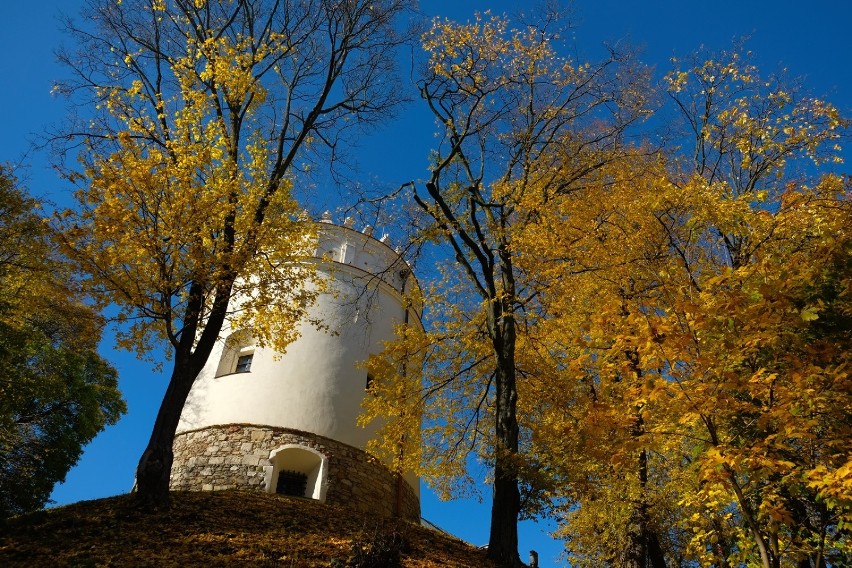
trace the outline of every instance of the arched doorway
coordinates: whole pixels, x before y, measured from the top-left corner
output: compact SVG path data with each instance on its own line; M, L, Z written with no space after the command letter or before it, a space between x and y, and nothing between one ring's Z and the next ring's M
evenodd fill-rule
M315 450L306 446L294 444L289 444L271 451L269 459L271 465L266 467L265 483L267 492L276 493L325 501L327 470L327 458Z

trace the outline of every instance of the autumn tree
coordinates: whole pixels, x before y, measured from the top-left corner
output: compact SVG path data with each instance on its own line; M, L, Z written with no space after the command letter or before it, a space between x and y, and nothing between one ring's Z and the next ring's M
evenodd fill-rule
M0 517L41 508L48 500L54 485L62 480L81 455L83 447L108 425L115 423L126 409L118 390L116 372L97 352L101 320L84 302L68 263L57 255L37 202L20 190L14 177L4 168L0 168L0 365L4 371L0 384Z
M542 301L552 315L545 324L562 347L546 352L569 397L553 389L556 404L543 408L549 457L574 493L565 528L591 564L625 565L616 530L607 541L596 536L609 515L628 525L635 508L617 503L642 502L661 535L680 534L678 548L665 549L668 563L695 561L707 565L817 566L847 562L848 545L843 528L848 521L848 396L848 323L849 180L825 171L823 164L835 161L836 141L845 123L834 107L773 79L765 80L737 53L694 63L669 75L669 89L692 138L682 159L675 153L649 180L622 186L620 206L583 208L576 200L552 201L538 238L544 244L539 262L528 264L548 286ZM645 483L624 484L623 456L647 455ZM595 443L559 438L566 430L592 422L603 432L580 430ZM589 270L576 277L565 278L579 258Z
M519 264L538 295L538 309L523 353L530 378L524 382L523 413L534 418L530 425L534 452L556 503L557 533L566 540L566 549L574 566L667 566L680 547L680 539L671 531L669 517L674 504L663 481L667 464L660 459L659 449L646 434L648 409L640 393L659 376L631 341L642 314L634 309L635 304L650 305L659 287L659 270L667 257L665 236L653 216L653 199L657 198L659 181L666 178L665 162L659 153L640 146L622 148L620 157L600 168L571 193L547 196L548 188L529 193L521 206L525 211L538 211L536 221L514 239Z
M696 498L706 505L712 496L722 507L735 502L739 519L731 561L753 557L767 568L791 561L821 566L828 554L848 554L842 532L843 507L828 513L821 497L807 486L815 470L838 470L848 455L849 416L841 410L849 396L844 333L820 335L819 313L845 313L849 273L844 273L849 244L848 179L835 175L825 166L840 162L838 140L848 123L830 103L806 95L801 88L781 77L762 78L744 53L734 52L676 69L668 77L670 95L684 117L694 143L691 158L677 182L689 195L676 214L660 215L681 275L687 279L689 299L668 310L679 326L660 345L665 350L669 341L681 343L666 354L674 378L683 380L680 398L690 397L680 423L691 417L705 442L695 462L702 484ZM834 291L821 301L804 290L827 287ZM697 529L694 538L708 552L705 529Z
M167 504L173 437L188 392L217 340L226 318L235 318L234 325L251 326L254 336L280 349L293 339L295 323L316 292L308 266L297 261L306 254L310 228L298 221L292 190L300 168L314 159L334 160L351 128L384 119L402 98L394 74L393 51L408 38L398 19L411 7L408 0L351 1L299 0L92 0L84 12L85 26L69 25L78 50L61 54L75 78L56 87L85 108L85 118L57 139L79 149L82 171L67 174L78 186L78 209L67 211L57 222L67 250L89 276L88 283L102 306L115 305L119 311L119 345L143 353L164 342L173 359L171 377L147 446L136 470L139 503L154 507Z
M605 163L627 127L644 114L643 69L615 51L597 65L575 62L558 54L559 21L547 13L538 22L513 29L506 18L479 15L467 25L437 19L422 41L429 59L420 86L421 96L436 120L440 142L435 151L428 181L414 188L414 200L426 220L422 239L438 241L450 257L443 280L430 289L433 327L425 334L408 329L404 340L370 363L377 382L367 413L391 417L384 440L401 440L403 433L392 433L393 424L416 423L413 417L424 416L425 456L412 449L406 455L423 457L418 469L429 479L464 479L470 452L484 460L492 471L493 493L488 555L505 566L519 566L517 524L523 506L520 486L532 479L523 472L531 472L522 455L522 424L517 414L520 377L524 376L516 357L527 311L536 300L516 265L514 239L534 217L518 215L518 204L533 187L547 187L552 194L571 191L589 173ZM424 361L423 383L414 383L399 371L412 356ZM572 171L574 179L556 178L559 160L567 162L562 172Z

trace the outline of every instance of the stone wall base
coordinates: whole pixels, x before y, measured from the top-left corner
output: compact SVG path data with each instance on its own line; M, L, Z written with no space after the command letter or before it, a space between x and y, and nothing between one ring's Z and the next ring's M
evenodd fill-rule
M174 457L170 484L172 489L198 491L244 488L274 492L275 488L269 486L274 465L269 455L281 447L292 446L309 448L326 459L327 469L324 488L325 502L383 516L394 516L398 494L401 498L401 517L417 522L421 519L419 499L406 481L400 480L381 463L364 451L318 435L290 429L240 424L231 424L190 431L176 435L173 447Z

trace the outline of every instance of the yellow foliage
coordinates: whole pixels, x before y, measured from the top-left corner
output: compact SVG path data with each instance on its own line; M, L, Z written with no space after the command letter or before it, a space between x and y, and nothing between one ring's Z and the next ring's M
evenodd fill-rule
M120 320L129 324L120 330L119 344L144 356L153 341L167 341L177 346L190 317L202 325L217 297L240 297L238 312L233 315L233 325L252 324L257 338L282 349L295 338L295 325L317 290L309 291L312 274L311 266L300 261L311 256L310 227L297 221L298 207L290 195L291 180L271 175L276 151L264 133L264 121L255 114L266 99L266 89L255 74L271 58L279 57L288 49L278 43L244 35L212 34L201 40L186 26L183 53L168 62L176 82L174 91L151 83L145 74L124 89L118 86L100 89L103 104L118 125L111 151L83 155L87 185L78 192L79 209L65 212L57 222L65 235L66 250L92 275L91 282L101 306L118 305ZM131 68L144 51L125 54L124 63ZM153 3L153 11L166 11L165 2ZM195 9L204 9L205 1L195 1Z
M689 156L682 159L621 143L622 124L583 124L575 117L599 112L603 101L590 92L570 91L603 71L559 57L550 42L528 29L512 30L505 19L485 14L465 26L438 19L422 40L431 60L421 92L436 117L442 144L434 155L432 175L417 203L434 223L422 240L445 242L457 262L428 294L431 325L427 331L409 330L368 366L379 379L366 416L390 416L392 425L381 449L393 456L419 419L424 424L424 448L404 452L420 460L419 473L448 492L469 474L469 455L491 464L505 458L498 435L482 423L500 416L494 381L511 368L521 442L508 460L516 472L541 471L528 479L556 506L573 559L581 565L618 565L642 535L657 535L668 553L707 565L762 565L849 554L849 467L852 396L849 380L850 265L852 214L848 198L849 179L822 172L809 183L791 176L792 163L816 168L837 158L836 140L848 123L830 103L806 97L778 81L764 82L746 56L736 52L671 72L668 90L695 129ZM617 102L643 116L639 94ZM422 375L413 378L410 363L422 364ZM588 138L620 142L595 145ZM633 83L624 93L642 91Z
M569 196L527 191L523 205L537 220L512 238L526 277L537 284L542 315L535 325L537 365L522 397L541 459L559 476L567 512L562 528L579 562L613 562L625 534L594 538L596 514L626 528L638 503L650 506L650 525L669 535L671 521L692 533L681 545L702 564L761 562L772 557L799 558L829 549L840 555L850 546L838 527L849 517L849 488L838 483L843 477L814 475L817 467L841 472L852 432L847 412L852 395L847 379L850 270L848 179L826 174L812 186L777 181L787 161L801 155L816 159L819 147L844 124L830 105L812 99L776 125L750 124L746 112L762 94L726 111L711 110L715 130L706 130L697 143L737 163L733 171L699 161L694 172L635 156L600 172L600 177ZM677 72L669 78L676 95L686 97L692 80L700 81L704 96L732 80L751 85L757 70L710 63L688 72ZM604 510L600 492L609 490L634 504ZM789 93L777 92L767 98L779 113L792 102ZM640 497L631 498L622 485L629 478L643 488ZM642 483L638 460L644 455L654 465ZM830 539L804 528L822 522L830 526ZM685 511L667 517L676 502ZM798 120L817 126L799 131ZM793 128L781 139L775 129Z

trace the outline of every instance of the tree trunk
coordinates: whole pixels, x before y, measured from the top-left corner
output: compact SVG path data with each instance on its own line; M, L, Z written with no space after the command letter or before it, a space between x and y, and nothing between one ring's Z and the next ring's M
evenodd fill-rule
M647 482L647 453L643 450L639 453L638 468L638 474L640 490L639 500L633 503L631 515L628 522L627 531L628 548L625 552L624 568L646 568L648 557L647 537L648 533L648 508L644 493ZM633 432L634 437L640 435L641 427L638 423ZM641 417L637 420L641 422Z
M498 301L493 301L496 311L488 314L493 318L490 327L493 334L497 366L495 374L496 392L495 409L496 429L494 484L488 556L502 566L512 568L524 566L518 554L518 521L520 510L520 495L517 468L513 458L517 455L519 447L519 427L516 413L517 397L515 362L515 328L510 306L504 306Z
M639 493L638 501L633 504L632 514L627 527L628 548L625 552L625 568L666 568L664 555L657 534L650 529L649 508L646 492L648 483L648 452L643 448L639 453L637 463L638 471ZM628 350L625 354L637 381L642 379L643 371L639 364L638 354L633 350ZM644 435L644 421L641 411L637 411L634 422L630 433L634 440L638 440ZM622 310L623 315L628 315L627 309L623 305Z
M628 522L627 549L625 552L623 568L646 568L646 549L642 531L641 520L634 510L634 514Z
M657 535L650 527L648 505L644 493L647 482L647 451L641 450L639 458L641 500L634 505L633 513L628 526L628 549L625 553L625 568L666 568L665 557L661 544Z
M228 279L217 287L212 306L206 320L202 320L204 300L203 287L199 282L193 282L189 291L189 299L183 321L184 327L175 346L173 371L158 412L149 442L137 465L136 502L140 508L151 511L168 507L170 477L173 460L173 442L182 411L196 377L206 362L222 329L226 315L236 274L231 272ZM204 329L198 336L199 329Z
M516 476L505 468L497 466L495 470L494 490L490 528L490 535L487 556L502 566L509 568L515 568L523 566L518 553L518 532L517 528L520 499Z
M136 503L141 509L151 511L168 508L169 502L169 487L173 458L173 441L183 408L195 378L195 374L186 356L176 356L174 367L167 390L162 400L149 442L138 463L136 474Z
M651 568L667 568L665 560L665 555L656 532L648 530L646 532L646 539L648 558Z
M497 396L496 421L497 444L495 460L493 496L488 556L502 566L513 568L523 565L518 554L518 520L520 509L520 492L518 486L518 476L512 458L518 451L518 425L515 410L517 396L514 377L509 378L507 371L498 369L496 383Z

